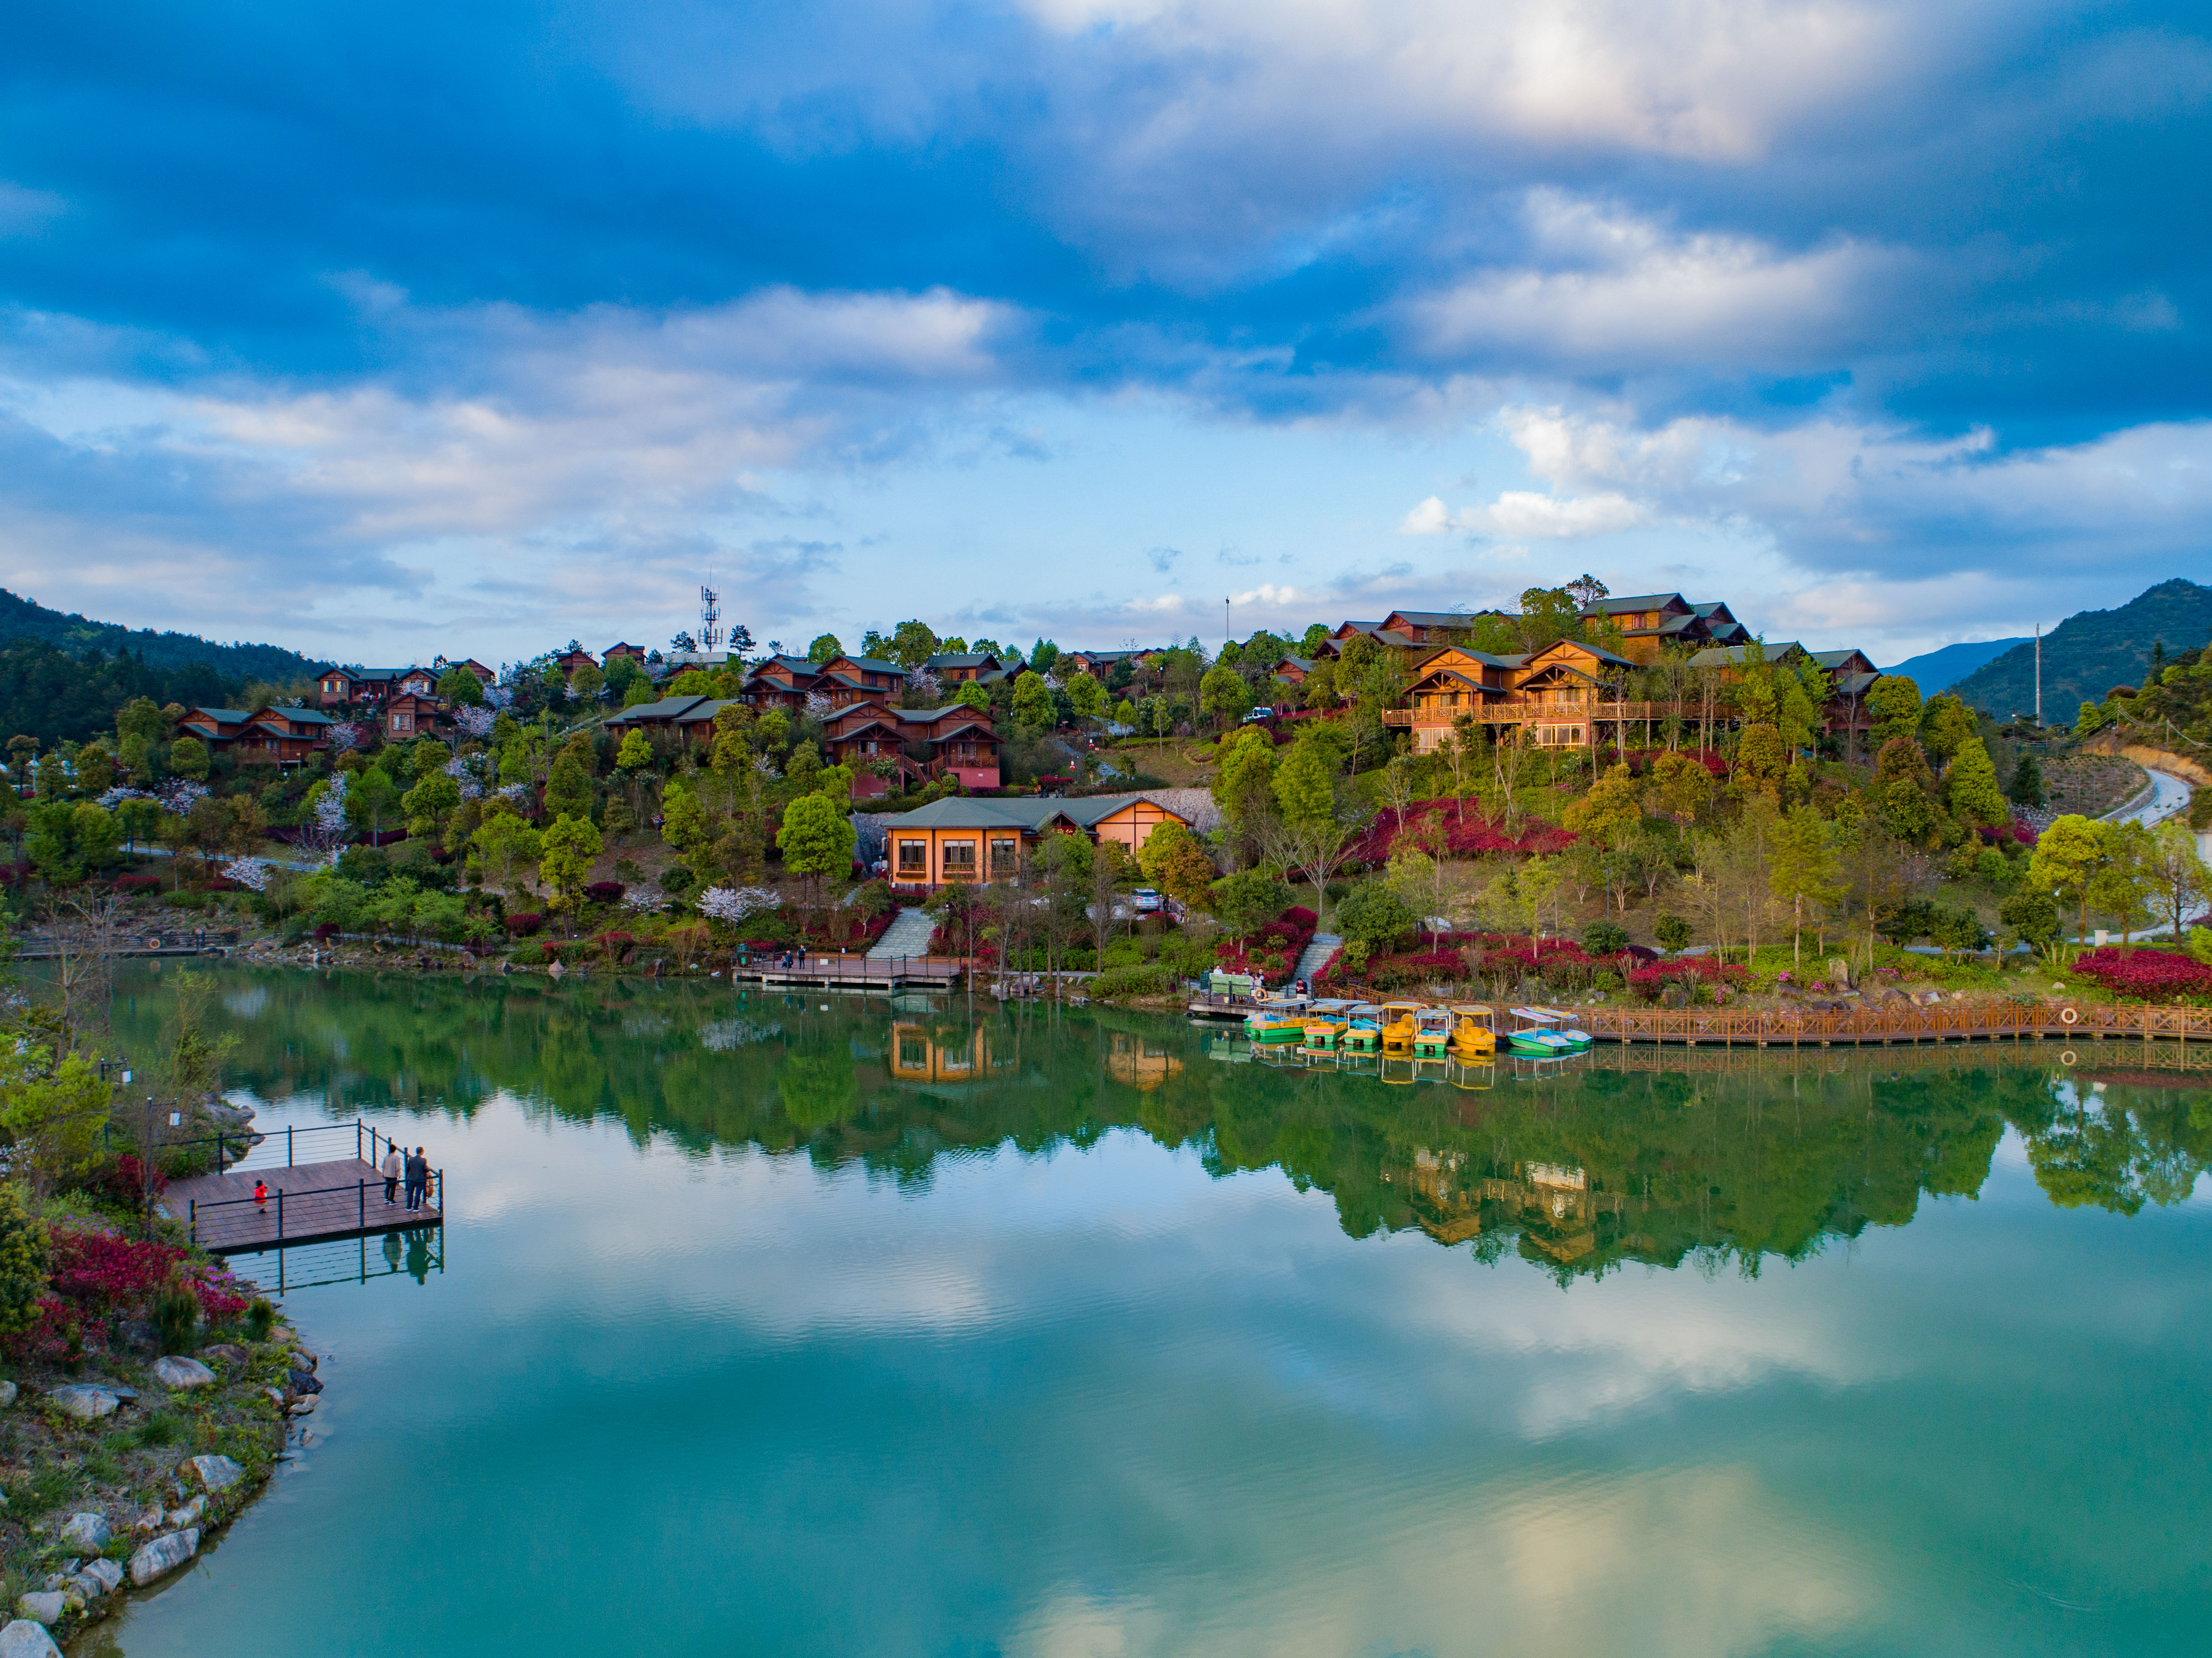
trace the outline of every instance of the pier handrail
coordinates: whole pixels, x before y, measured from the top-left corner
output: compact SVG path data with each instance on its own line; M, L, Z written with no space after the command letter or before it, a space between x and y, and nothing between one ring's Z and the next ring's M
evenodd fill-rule
M301 1126L289 1124L281 1129L222 1131L216 1134L163 1140L157 1150L167 1152L211 1146L215 1149L216 1174L240 1166L260 1147L273 1147L281 1140L284 1149L284 1167L296 1166L301 1143L319 1135L352 1134L356 1159L376 1167L386 1149L397 1149L405 1155L405 1146L359 1117L352 1122ZM112 1125L103 1127L103 1146L112 1144ZM319 1149L319 1143L311 1143L307 1148L311 1152Z
M257 1199L250 1195L240 1198L191 1201L187 1217L189 1234L193 1243L198 1244L200 1213L252 1205L266 1214L273 1211L277 1231L268 1247L283 1246L288 1240L288 1218L296 1218L307 1237L324 1236L329 1229L317 1230L317 1223L334 1213L343 1217L343 1187L328 1187L290 1194L288 1217L288 1193L281 1186L272 1187L267 1199ZM424 1216L416 1225L442 1225L444 1207L443 1169L430 1169L425 1189L426 1212L408 1211ZM381 1177L374 1181L365 1178L356 1180L356 1226L351 1230L367 1232L367 1191L371 1184L381 1185Z

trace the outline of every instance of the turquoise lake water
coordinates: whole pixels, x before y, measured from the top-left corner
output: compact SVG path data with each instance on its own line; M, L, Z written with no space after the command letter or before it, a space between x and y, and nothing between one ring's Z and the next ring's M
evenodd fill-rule
M2211 1205L2195 1194L2212 1151L2212 1075L2165 1076L2136 1048L1749 1054L1601 1053L1559 1076L1462 1077L1478 1088L1274 1071L1172 1019L782 999L690 986L413 983L234 971L221 978L234 1087L268 1125L366 1118L429 1150L449 1179L445 1235L291 1251L286 1308L324 1357L326 1392L295 1460L218 1546L79 1649L131 1655L538 1653L1001 1655L2159 1654L2212 1647ZM118 992L118 1036L148 1044L167 1005L159 975L139 971Z

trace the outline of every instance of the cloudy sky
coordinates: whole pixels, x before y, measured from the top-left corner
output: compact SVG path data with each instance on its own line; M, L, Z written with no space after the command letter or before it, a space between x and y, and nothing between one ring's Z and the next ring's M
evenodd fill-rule
M761 640L927 619L942 632L1109 645L1250 627L1489 604L1591 570L1615 588L1726 598L1755 629L1894 659L1930 644L2016 633L2208 566L2207 167L2212 33L2194 8L1883 0L864 0L274 6L19 8L0 86L0 584L65 610L372 661L459 648L499 661L567 641L665 642L710 574Z

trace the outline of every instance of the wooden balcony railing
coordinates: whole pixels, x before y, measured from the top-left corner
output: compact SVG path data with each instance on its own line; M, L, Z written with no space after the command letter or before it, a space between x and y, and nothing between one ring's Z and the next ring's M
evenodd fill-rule
M1383 711L1384 724L1394 726L1448 726L1464 714L1480 723L1567 723L1589 720L1638 722L1668 719L1672 705L1659 702L1595 701L1574 702L1551 702L1516 697L1508 697L1453 708L1398 708ZM1692 717L1687 709L1684 718Z

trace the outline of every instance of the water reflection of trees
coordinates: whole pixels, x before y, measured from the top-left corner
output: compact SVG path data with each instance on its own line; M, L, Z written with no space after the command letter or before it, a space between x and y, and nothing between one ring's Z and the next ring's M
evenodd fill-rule
M1925 1193L1975 1195L2008 1124L2022 1133L2036 1179L2054 1202L2129 1213L2185 1197L2212 1157L2212 1093L2141 1076L2080 1085L2033 1054L2002 1048L1710 1056L1599 1054L1555 1082L1478 1091L1209 1060L1206 1034L1144 1016L1027 1009L898 1012L702 987L337 978L257 975L263 998L237 999L234 1079L265 1098L319 1095L337 1111L392 1109L465 1119L497 1092L566 1121L620 1121L638 1142L659 1134L699 1152L744 1145L920 1184L943 1157L1009 1145L1031 1153L1132 1127L1169 1146L1194 1148L1216 1175L1272 1168L1330 1194L1351 1236L1416 1228L1488 1258L1515 1251L1567 1278L1632 1260L1669 1266L1801 1258L1873 1224L1903 1224ZM125 982L118 993L117 1034L136 1049L152 1041L162 1002Z

